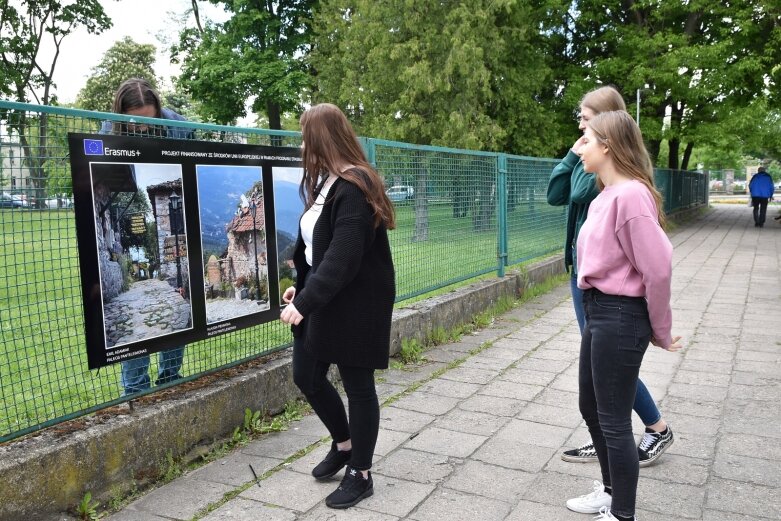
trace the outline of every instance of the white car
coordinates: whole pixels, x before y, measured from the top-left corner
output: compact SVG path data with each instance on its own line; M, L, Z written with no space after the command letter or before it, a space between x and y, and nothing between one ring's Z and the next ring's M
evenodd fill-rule
M393 202L402 202L414 199L414 187L407 185L396 185L398 186L393 186L387 189L386 193L389 199Z

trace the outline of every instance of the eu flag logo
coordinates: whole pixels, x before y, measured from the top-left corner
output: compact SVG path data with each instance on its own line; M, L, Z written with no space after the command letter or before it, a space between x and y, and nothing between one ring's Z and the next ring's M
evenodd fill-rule
M86 139L84 141L84 149L85 155L103 155L103 144L102 140Z

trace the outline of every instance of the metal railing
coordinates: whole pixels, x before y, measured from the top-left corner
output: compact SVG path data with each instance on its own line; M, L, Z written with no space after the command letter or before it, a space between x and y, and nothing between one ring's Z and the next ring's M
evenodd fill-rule
M67 141L68 132L97 132L104 121L129 122L128 116L0 101L0 191L11 199L0 213L0 442L128 400L120 395L119 364L88 371L83 333L83 312ZM566 208L546 205L547 180L556 160L428 146L361 138L368 157L384 177L397 211L397 229L390 234L396 271L398 302L489 272L503 274L506 266L560 251L565 237ZM275 321L187 345L183 369L185 378L132 396L154 392L258 357L290 345L289 329ZM300 147L301 138L298 132L275 131L176 121L175 126L191 129L195 140ZM707 175L689 172L658 171L657 178L667 213L707 203ZM159 124L161 120L134 119L138 122ZM156 372L156 357L152 357L150 372Z

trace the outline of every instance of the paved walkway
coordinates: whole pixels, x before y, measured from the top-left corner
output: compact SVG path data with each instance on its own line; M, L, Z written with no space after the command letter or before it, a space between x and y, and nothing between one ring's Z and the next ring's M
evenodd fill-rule
M315 416L306 417L287 432L270 435L147 494L110 519L114 521L188 520L207 505L218 504L204 519L209 521L290 520L541 521L586 520L591 516L569 512L563 504L567 498L590 491L592 480L599 477L598 465L563 463L559 453L588 439L577 408L577 359L579 336L567 287L563 286L502 316L491 326L458 342L426 352L427 364L413 371L392 370L382 374L380 389L383 398L397 395L417 382L425 383L384 407L374 469L375 495L349 510L336 512L324 506L324 499L338 484L341 472L329 483L317 483L308 473L329 449L325 442L298 460L282 461L317 442L327 434ZM711 521L781 520L781 244L781 225L771 220L763 229L755 228L748 207L722 204L697 221L674 231L674 334L683 334L686 350L673 354L650 346L640 372L677 436L675 442L657 464L639 471L638 520L693 519ZM252 482L251 463L258 475L276 469L258 484Z

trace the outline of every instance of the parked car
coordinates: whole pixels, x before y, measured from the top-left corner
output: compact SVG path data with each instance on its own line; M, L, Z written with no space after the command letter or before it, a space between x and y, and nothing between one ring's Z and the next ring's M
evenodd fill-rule
M393 186L387 189L386 193L390 200L395 203L398 202L403 202L411 200L414 198L414 187L407 185L396 185L398 186Z
M29 208L29 203L21 198L21 196L17 195L13 195L6 193L2 193L0 196L0 208Z
M49 209L65 209L73 207L73 199L69 197L58 197L56 198L50 198L45 200L45 207Z

